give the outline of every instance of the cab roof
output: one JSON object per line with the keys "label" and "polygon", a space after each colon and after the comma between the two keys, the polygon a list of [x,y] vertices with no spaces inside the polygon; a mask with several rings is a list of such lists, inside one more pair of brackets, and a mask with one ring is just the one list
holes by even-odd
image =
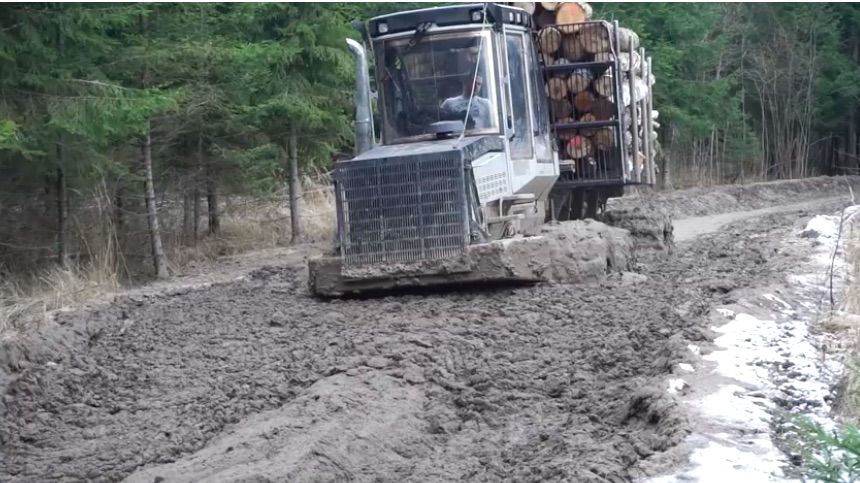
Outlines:
{"label": "cab roof", "polygon": [[[532,24],[532,17],[522,9],[496,3],[473,3],[439,7],[433,7],[394,13],[375,17],[369,20],[367,26],[367,34],[372,39],[387,35],[417,30],[422,24],[429,23],[435,26],[442,27],[462,25],[479,24],[483,21],[482,16],[475,17],[483,11],[486,4],[486,13],[487,21],[495,28],[499,28],[504,24],[516,25],[531,28]],[[380,24],[385,24],[385,31],[380,31]]]}

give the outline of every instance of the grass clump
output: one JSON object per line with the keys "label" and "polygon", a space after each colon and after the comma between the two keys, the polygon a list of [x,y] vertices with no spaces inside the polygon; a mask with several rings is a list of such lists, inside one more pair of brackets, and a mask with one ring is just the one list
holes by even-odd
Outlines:
{"label": "grass clump", "polygon": [[840,423],[837,428],[827,429],[821,424],[804,417],[795,419],[801,437],[803,469],[802,474],[809,481],[828,483],[860,482],[860,412],[860,231],[849,226],[846,233],[846,258],[850,266],[850,279],[844,290],[841,310],[833,315],[825,325],[826,329],[834,333],[845,342],[846,349],[845,368],[839,396],[834,406],[834,414]]}

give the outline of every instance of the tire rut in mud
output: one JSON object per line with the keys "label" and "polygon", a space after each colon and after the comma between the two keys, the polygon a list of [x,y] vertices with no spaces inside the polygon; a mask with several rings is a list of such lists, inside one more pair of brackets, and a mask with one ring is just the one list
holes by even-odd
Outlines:
{"label": "tire rut in mud", "polygon": [[[686,343],[709,341],[712,336],[698,319],[714,302],[725,303],[732,290],[768,279],[787,261],[772,251],[772,238],[747,236],[789,224],[797,216],[783,214],[746,223],[679,248],[670,260],[649,260],[640,276],[615,277],[601,286],[556,286],[318,303],[305,294],[303,274],[295,268],[274,267],[257,271],[250,280],[183,295],[128,298],[98,312],[61,314],[60,321],[86,318],[91,326],[88,346],[57,357],[54,363],[30,367],[12,384],[6,398],[7,416],[0,425],[0,475],[4,481],[117,481],[144,467],[131,481],[183,481],[196,475],[219,481],[247,481],[247,475],[259,474],[257,481],[332,481],[345,474],[358,481],[628,481],[640,461],[681,441],[689,431],[682,411],[663,388],[674,365],[689,359]],[[296,443],[294,458],[267,458]],[[245,477],[233,476],[230,468],[241,464]]]}

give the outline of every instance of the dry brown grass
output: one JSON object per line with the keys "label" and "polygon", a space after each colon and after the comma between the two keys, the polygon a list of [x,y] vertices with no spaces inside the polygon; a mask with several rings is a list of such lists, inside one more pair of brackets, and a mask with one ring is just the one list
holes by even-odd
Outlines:
{"label": "dry brown grass", "polygon": [[[120,250],[110,199],[106,189],[101,189],[92,196],[87,207],[76,210],[74,224],[77,228],[69,237],[79,253],[71,267],[65,268],[55,266],[34,270],[25,270],[17,266],[12,270],[0,271],[0,336],[11,336],[24,329],[28,322],[39,322],[50,311],[117,293],[145,278],[128,276],[132,272],[149,270],[148,249],[144,220],[137,219],[137,226],[129,228],[124,238],[125,250]],[[189,264],[209,261],[225,256],[286,245],[291,239],[288,197],[284,191],[266,200],[236,196],[222,201],[221,230],[218,236],[208,236],[205,226],[200,226],[200,235],[196,244],[190,243],[187,234],[182,233],[183,216],[181,203],[165,203],[159,214],[169,267],[173,274],[181,273]],[[303,178],[302,224],[305,240],[324,241],[334,237],[336,220],[333,191],[326,177],[319,175]]]}
{"label": "dry brown grass", "polygon": [[841,310],[831,316],[830,320],[825,324],[825,328],[836,335],[845,345],[848,352],[845,362],[846,369],[842,385],[841,393],[836,410],[842,419],[856,423],[860,421],[860,228],[851,225],[844,234],[846,241],[846,260],[850,266],[850,279],[843,292],[843,301]]}
{"label": "dry brown grass", "polygon": [[116,293],[120,287],[114,262],[116,254],[112,243],[104,243],[89,254],[88,261],[81,265],[65,268],[58,266],[33,273],[6,278],[0,285],[0,336],[12,334],[22,329],[21,322],[43,320],[47,312],[94,299],[109,293]]}

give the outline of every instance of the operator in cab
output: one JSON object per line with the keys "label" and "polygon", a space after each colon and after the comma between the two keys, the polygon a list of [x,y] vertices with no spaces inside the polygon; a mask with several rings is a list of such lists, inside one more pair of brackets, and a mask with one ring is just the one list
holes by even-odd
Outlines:
{"label": "operator in cab", "polygon": [[469,121],[475,122],[473,127],[468,121],[466,126],[471,129],[484,129],[493,127],[492,117],[493,110],[491,102],[487,99],[476,94],[481,91],[483,78],[480,76],[475,77],[473,85],[473,77],[470,75],[462,80],[462,94],[445,99],[442,103],[440,108],[445,119],[452,120],[463,120],[470,101],[470,97],[475,94],[471,101],[471,105]]}

